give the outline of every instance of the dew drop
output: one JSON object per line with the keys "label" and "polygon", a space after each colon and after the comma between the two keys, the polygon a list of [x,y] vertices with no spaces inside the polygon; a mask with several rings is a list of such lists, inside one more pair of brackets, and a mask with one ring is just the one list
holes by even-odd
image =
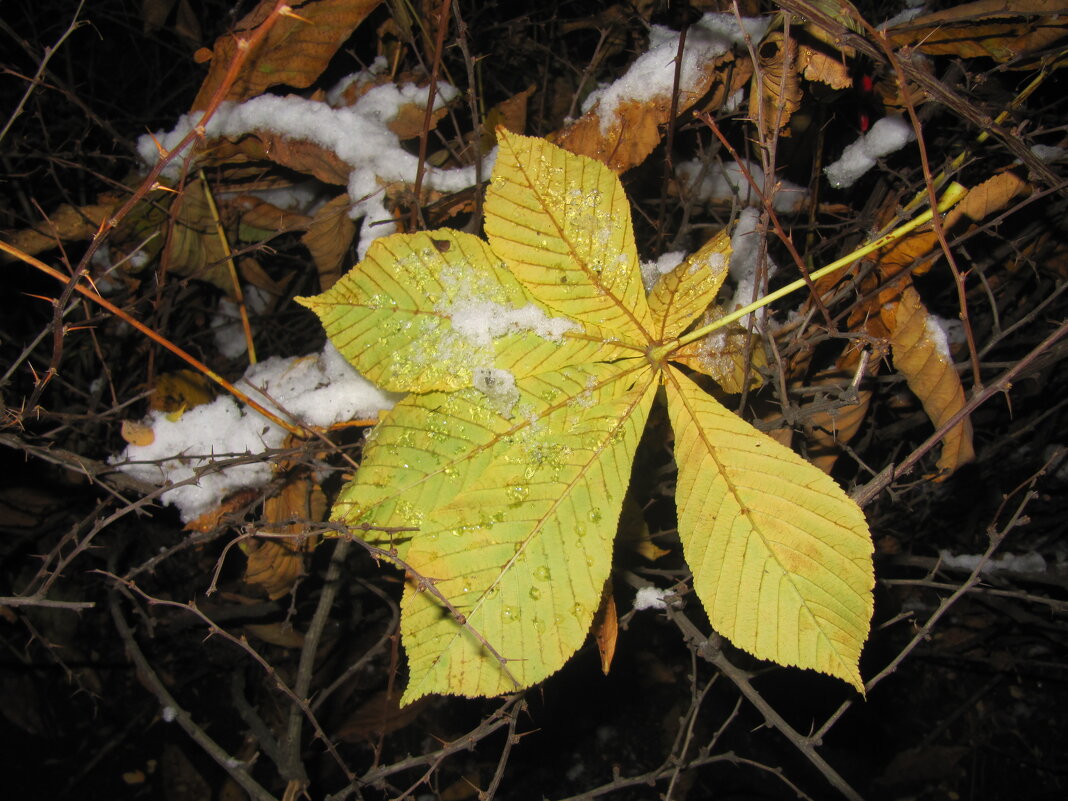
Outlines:
{"label": "dew drop", "polygon": [[535,618],[533,622],[535,630],[540,634],[544,633],[547,627],[545,621],[540,618]]}
{"label": "dew drop", "polygon": [[529,591],[529,596],[532,600],[536,601],[541,598],[541,590],[536,587],[531,587]]}
{"label": "dew drop", "polygon": [[502,615],[506,623],[519,621],[521,616],[519,609],[509,606],[505,606],[502,610]]}
{"label": "dew drop", "polygon": [[575,525],[575,532],[576,536],[580,538],[585,537],[587,533],[587,529],[585,524],[579,523]]}
{"label": "dew drop", "polygon": [[580,620],[584,618],[587,614],[586,609],[583,605],[579,603],[575,603],[572,609],[573,615]]}
{"label": "dew drop", "polygon": [[588,512],[587,516],[590,522],[597,523],[602,519],[602,513],[599,507],[592,507]]}
{"label": "dew drop", "polygon": [[548,581],[551,576],[550,568],[544,565],[540,565],[534,572],[535,578],[541,581]]}

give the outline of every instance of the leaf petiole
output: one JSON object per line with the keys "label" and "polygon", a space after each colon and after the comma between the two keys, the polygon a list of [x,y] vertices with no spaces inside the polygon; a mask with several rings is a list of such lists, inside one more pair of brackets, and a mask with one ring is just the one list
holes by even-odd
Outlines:
{"label": "leaf petiole", "polygon": [[[809,280],[814,281],[855,262],[873,252],[890,244],[931,220],[934,213],[929,209],[911,221],[876,239],[842,258],[810,274]],[[696,329],[678,340],[677,346],[680,347],[697,340],[736,321],[757,310],[807,285],[805,279],[798,279],[752,303],[722,317],[706,326]],[[943,213],[960,201],[969,190],[957,182],[953,182],[947,187],[938,204],[938,213]]]}

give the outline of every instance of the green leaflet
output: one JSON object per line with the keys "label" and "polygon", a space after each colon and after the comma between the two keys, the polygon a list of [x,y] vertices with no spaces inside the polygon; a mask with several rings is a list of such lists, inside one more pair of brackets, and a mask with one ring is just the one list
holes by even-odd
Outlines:
{"label": "green leaflet", "polygon": [[538,140],[499,131],[500,148],[485,206],[487,241],[451,230],[386,237],[373,243],[366,259],[325,294],[300,300],[317,312],[334,344],[361,372],[387,389],[411,393],[383,418],[367,440],[360,469],[335,502],[332,518],[345,523],[417,529],[376,540],[409,569],[400,622],[411,675],[404,703],[430,693],[493,695],[532,685],[558,670],[584,642],[611,566],[612,546],[638,442],[658,387],[664,385],[677,442],[679,531],[698,595],[719,632],[758,657],[824,671],[863,689],[856,665],[871,615],[871,544],[862,513],[828,477],[723,408],[668,361],[677,358],[727,382],[726,370],[707,368],[708,338],[680,348],[677,339],[713,302],[725,274],[730,241],[723,232],[661,280],[647,298],[642,288],[627,201],[617,178],[601,164]]}

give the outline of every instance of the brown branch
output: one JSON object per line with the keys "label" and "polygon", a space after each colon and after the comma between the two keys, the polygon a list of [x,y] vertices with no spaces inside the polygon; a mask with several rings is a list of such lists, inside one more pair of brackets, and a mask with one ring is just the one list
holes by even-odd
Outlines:
{"label": "brown branch", "polygon": [[438,81],[444,47],[444,39],[449,26],[449,18],[452,0],[444,0],[439,10],[433,58],[423,123],[420,133],[417,169],[413,190],[414,200],[412,219],[413,229],[423,226],[420,196],[425,170],[429,136]]}
{"label": "brown branch", "polygon": [[[350,547],[350,541],[344,538],[338,538],[328,566],[320,596],[313,616],[305,635],[293,688],[294,694],[299,698],[308,700],[319,644],[326,627],[340,583],[342,569]],[[300,779],[305,786],[308,781],[301,762],[301,734],[304,712],[300,705],[293,705],[290,710],[286,731],[281,744],[282,757],[280,767],[289,779]]]}
{"label": "brown branch", "polygon": [[126,652],[134,663],[141,681],[156,697],[167,715],[173,714],[173,720],[238,784],[256,801],[278,801],[275,797],[264,788],[251,776],[242,763],[227,752],[194,721],[191,715],[178,704],[149,663],[140,649],[118,603],[118,593],[112,592],[110,602],[110,609],[114,623],[125,645]]}
{"label": "brown branch", "polygon": [[149,605],[175,608],[191,613],[205,623],[211,633],[224,639],[246,653],[260,666],[275,685],[290,701],[300,708],[312,726],[316,734],[350,783],[355,782],[356,778],[338,752],[318,721],[306,700],[298,696],[278,674],[276,670],[243,638],[236,637],[222,628],[193,603],[182,603],[152,596],[134,583],[106,571],[94,571],[109,578],[117,584],[142,597]]}

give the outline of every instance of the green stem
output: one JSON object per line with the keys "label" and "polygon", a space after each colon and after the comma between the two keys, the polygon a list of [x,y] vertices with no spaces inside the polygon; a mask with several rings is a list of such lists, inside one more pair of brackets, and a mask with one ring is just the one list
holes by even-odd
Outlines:
{"label": "green stem", "polygon": [[[911,221],[836,261],[810,274],[809,280],[814,281],[855,262],[873,252],[894,242],[932,219],[933,212],[928,210]],[[751,313],[807,285],[805,279],[799,279],[752,303],[726,315],[709,324],[686,335],[678,340],[677,347],[684,346],[734,322]],[[967,189],[955,181],[949,185],[939,202],[938,211],[942,214],[957,203],[967,193]]]}

